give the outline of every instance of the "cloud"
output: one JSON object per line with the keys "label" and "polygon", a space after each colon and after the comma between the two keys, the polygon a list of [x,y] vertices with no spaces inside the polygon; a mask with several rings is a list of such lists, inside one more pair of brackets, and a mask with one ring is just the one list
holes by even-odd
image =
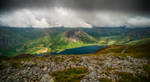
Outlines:
{"label": "cloud", "polygon": [[60,7],[52,7],[54,8],[36,9],[22,9],[9,13],[4,14],[0,14],[0,25],[10,26],[15,27],[37,27],[41,28],[56,27],[63,27],[61,26],[68,27],[86,27],[91,28],[92,26],[107,27],[117,27],[124,26],[124,25],[128,27],[150,27],[150,17],[146,16],[139,15],[135,14],[131,14],[118,12],[113,12],[99,11],[95,12],[85,11],[77,11],[68,8]]}
{"label": "cloud", "polygon": [[16,27],[49,27],[49,25],[46,19],[44,18],[37,19],[29,10],[23,10],[20,12],[15,12],[3,15],[0,16],[0,21],[1,25],[9,26]]}
{"label": "cloud", "polygon": [[131,18],[128,20],[127,21],[127,22],[129,26],[138,27],[144,27],[142,26],[146,27],[150,27],[150,18],[143,17],[139,16],[133,18]]}
{"label": "cloud", "polygon": [[57,28],[57,26],[72,27],[90,27],[88,28],[93,27],[91,25],[86,23],[84,20],[79,17],[78,18],[77,12],[76,14],[73,10],[64,8],[62,7],[55,7],[50,11],[55,13],[48,13],[48,17],[46,18],[50,19],[51,22],[50,22],[52,26],[56,26]]}
{"label": "cloud", "polygon": [[47,10],[31,10],[25,9],[16,11],[12,13],[6,14],[0,16],[0,24],[3,25],[19,27],[39,27],[43,28],[46,27],[58,27],[62,26],[67,27],[86,27],[90,28],[91,26],[91,25],[86,23],[83,19],[79,18],[72,10],[66,9],[62,7],[54,7],[54,8]]}
{"label": "cloud", "polygon": [[96,26],[105,27],[118,27],[122,26],[133,27],[150,27],[150,18],[148,17],[136,15],[130,14],[120,13],[106,12],[98,12],[97,14],[96,12],[94,19],[93,17],[93,21],[89,21],[92,25]]}
{"label": "cloud", "polygon": [[116,11],[114,10],[118,11],[133,12],[133,13],[136,12],[141,13],[145,12],[146,13],[150,13],[150,9],[149,0],[0,0],[0,6],[1,6],[0,10],[9,10],[14,9],[31,8],[49,8],[57,6],[60,6],[74,9],[79,10],[86,10],[90,11],[105,10]]}

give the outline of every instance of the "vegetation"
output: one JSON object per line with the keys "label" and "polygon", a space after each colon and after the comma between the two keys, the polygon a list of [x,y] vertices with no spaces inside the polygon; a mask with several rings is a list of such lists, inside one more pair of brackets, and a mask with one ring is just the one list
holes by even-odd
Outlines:
{"label": "vegetation", "polygon": [[72,68],[67,70],[61,71],[57,71],[51,74],[54,78],[55,76],[55,79],[59,82],[80,82],[81,78],[88,74],[88,72],[86,68]]}
{"label": "vegetation", "polygon": [[102,82],[113,82],[107,78],[100,78],[99,81]]}
{"label": "vegetation", "polygon": [[[54,52],[61,51],[65,49],[79,47],[90,45],[96,45],[94,44],[101,45],[122,45],[126,44],[131,45],[135,45],[147,42],[149,42],[150,33],[150,29],[148,28],[136,28],[132,29],[128,28],[91,28],[93,29],[85,28],[74,29],[68,28],[47,28],[43,29],[25,28],[17,28],[1,27],[0,30],[0,47],[1,47],[0,51],[0,55],[10,56],[14,56],[18,54],[36,54]],[[76,40],[74,42],[67,39],[70,38],[70,37]]]}
{"label": "vegetation", "polygon": [[119,56],[129,56],[139,58],[150,58],[149,51],[150,47],[150,43],[148,43],[150,42],[138,45],[116,45],[108,46],[98,51],[93,53],[93,54],[97,55],[110,54],[108,55]]}
{"label": "vegetation", "polygon": [[[150,77],[150,63],[143,66],[144,71],[145,71],[149,74],[148,77]],[[150,78],[149,79],[150,81]]]}
{"label": "vegetation", "polygon": [[7,65],[0,63],[0,70],[2,70],[8,67],[7,66]]}
{"label": "vegetation", "polygon": [[131,73],[123,72],[118,72],[116,73],[119,77],[119,82],[149,82],[150,80],[149,78],[141,76],[142,75],[135,75]]}
{"label": "vegetation", "polygon": [[148,43],[150,42],[150,38],[143,38],[145,39],[135,40],[128,43],[126,44],[133,45],[138,45]]}

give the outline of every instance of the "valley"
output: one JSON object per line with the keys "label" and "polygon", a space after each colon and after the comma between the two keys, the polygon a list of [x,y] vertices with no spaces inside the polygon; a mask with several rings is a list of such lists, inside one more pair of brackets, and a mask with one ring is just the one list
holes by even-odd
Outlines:
{"label": "valley", "polygon": [[141,82],[141,81],[145,82],[149,82],[150,80],[149,75],[150,77],[150,70],[149,72],[150,66],[150,62],[149,47],[150,49],[149,43],[144,44],[135,46],[131,45],[132,46],[128,46],[128,48],[123,54],[122,52],[126,47],[127,46],[119,46],[115,45],[106,47],[95,52],[90,54],[80,55],[50,55],[36,56],[28,54],[24,54],[16,56],[11,58],[7,58],[1,57],[0,62],[0,78],[1,76],[0,81],[9,82],[7,81],[16,82],[26,82],[24,81],[31,82]]}
{"label": "valley", "polygon": [[0,30],[0,82],[149,82],[150,80],[150,57],[149,53],[150,45],[150,28],[127,28],[123,27],[113,28],[104,28],[100,27],[96,28],[97,27],[91,28],[45,28],[44,29],[38,28],[17,28],[1,27]]}
{"label": "valley", "polygon": [[130,45],[135,44],[139,42],[142,43],[149,42],[150,34],[150,29],[148,28],[132,28],[118,27],[104,28],[100,27],[86,28],[73,28],[75,29],[69,28],[63,28],[65,27],[59,28],[46,28],[42,29],[38,28],[15,28],[5,27],[1,27],[0,30],[0,47],[1,47],[0,51],[0,55],[7,56],[15,56],[21,54],[39,54],[44,53],[59,52],[64,50],[67,49],[73,48],[86,46],[93,45],[105,46],[110,45]]}
{"label": "valley", "polygon": [[0,82],[150,82],[150,5],[148,0],[0,0]]}

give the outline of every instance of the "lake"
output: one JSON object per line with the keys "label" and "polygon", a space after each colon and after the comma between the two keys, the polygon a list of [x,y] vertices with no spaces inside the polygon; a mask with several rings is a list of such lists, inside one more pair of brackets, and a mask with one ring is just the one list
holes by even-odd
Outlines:
{"label": "lake", "polygon": [[54,52],[50,54],[55,55],[59,55],[57,54],[64,55],[70,55],[83,54],[88,54],[96,51],[104,47],[105,46],[92,45],[90,46],[86,46],[74,48],[68,49],[66,49],[60,52]]}

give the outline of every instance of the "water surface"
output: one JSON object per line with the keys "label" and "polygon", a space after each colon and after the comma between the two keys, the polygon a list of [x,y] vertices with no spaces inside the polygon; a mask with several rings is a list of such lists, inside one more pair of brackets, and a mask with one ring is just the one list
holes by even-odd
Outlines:
{"label": "water surface", "polygon": [[96,51],[104,47],[104,46],[93,45],[91,46],[86,46],[74,48],[68,49],[66,49],[60,52],[50,53],[53,55],[58,55],[56,54],[65,55],[69,55],[82,54],[88,54]]}

